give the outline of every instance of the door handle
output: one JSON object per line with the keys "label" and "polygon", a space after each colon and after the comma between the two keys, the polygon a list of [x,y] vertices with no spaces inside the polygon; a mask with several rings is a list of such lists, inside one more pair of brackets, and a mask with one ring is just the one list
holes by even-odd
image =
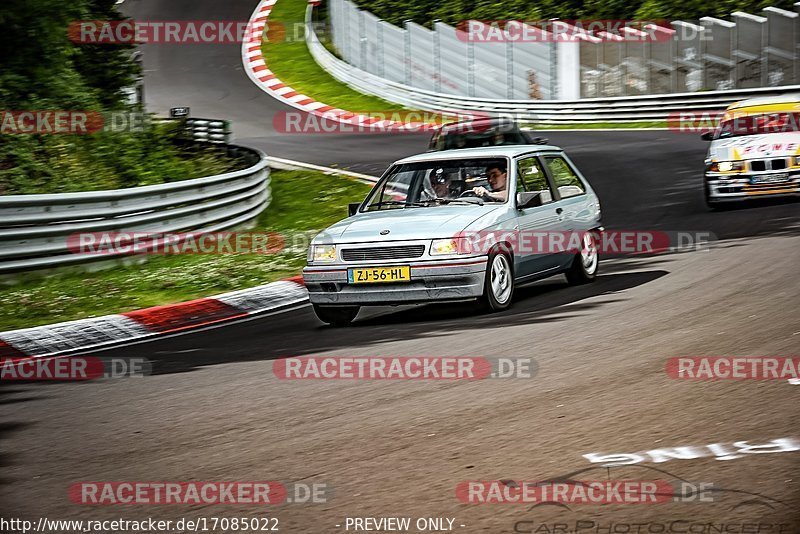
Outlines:
{"label": "door handle", "polygon": [[562,215],[563,209],[559,207],[560,208],[556,208],[556,213],[560,215],[561,213]]}

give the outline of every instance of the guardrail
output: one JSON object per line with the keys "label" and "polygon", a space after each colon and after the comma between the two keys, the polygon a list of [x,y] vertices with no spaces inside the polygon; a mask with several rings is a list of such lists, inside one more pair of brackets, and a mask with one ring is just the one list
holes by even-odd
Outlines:
{"label": "guardrail", "polygon": [[246,169],[213,176],[134,188],[89,192],[0,196],[0,274],[72,265],[104,260],[124,255],[120,252],[87,254],[73,253],[68,243],[69,236],[78,233],[101,232],[140,232],[163,233],[190,232],[214,232],[240,225],[257,217],[271,202],[270,171],[266,155],[260,151],[231,145],[228,149],[231,155],[244,157],[250,166]]}
{"label": "guardrail", "polygon": [[312,20],[313,5],[309,4],[306,13],[306,43],[316,62],[336,79],[361,92],[379,97],[385,100],[416,109],[439,112],[479,111],[489,115],[512,114],[515,118],[548,124],[637,122],[662,121],[667,120],[671,113],[688,110],[705,111],[719,111],[736,101],[757,96],[777,95],[800,90],[800,85],[720,91],[600,98],[591,98],[576,100],[518,100],[475,98],[438,93],[419,89],[387,80],[346,63],[335,56],[321,44],[316,34]]}

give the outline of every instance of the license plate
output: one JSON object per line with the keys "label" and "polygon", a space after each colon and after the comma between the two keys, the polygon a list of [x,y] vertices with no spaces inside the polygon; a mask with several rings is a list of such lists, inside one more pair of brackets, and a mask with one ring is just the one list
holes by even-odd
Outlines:
{"label": "license plate", "polygon": [[783,182],[788,180],[788,173],[778,173],[775,174],[755,176],[751,179],[753,184],[764,183],[772,183]]}
{"label": "license plate", "polygon": [[404,282],[410,281],[410,266],[395,266],[393,267],[361,268],[356,268],[348,269],[348,281],[353,284],[364,283],[381,283]]}

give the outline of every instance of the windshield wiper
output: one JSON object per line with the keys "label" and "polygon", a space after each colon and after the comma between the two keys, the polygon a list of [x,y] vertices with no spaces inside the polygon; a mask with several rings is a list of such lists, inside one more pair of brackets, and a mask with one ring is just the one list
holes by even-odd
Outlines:
{"label": "windshield wiper", "polygon": [[479,198],[475,197],[463,198],[441,198],[437,197],[429,200],[426,202],[436,202],[440,204],[448,204],[456,202],[471,204],[476,204],[483,205],[484,201]]}
{"label": "windshield wiper", "polygon": [[383,201],[372,204],[366,208],[373,207],[379,207],[385,205],[401,205],[415,207],[425,207],[425,204],[417,202],[411,202],[392,200],[386,200],[388,201]]}

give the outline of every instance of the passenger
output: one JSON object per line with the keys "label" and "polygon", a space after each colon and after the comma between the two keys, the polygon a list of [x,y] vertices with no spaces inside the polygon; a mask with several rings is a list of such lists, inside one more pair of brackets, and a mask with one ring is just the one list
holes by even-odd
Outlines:
{"label": "passenger", "polygon": [[450,188],[452,181],[451,175],[446,175],[442,173],[437,173],[427,179],[424,188],[424,195],[428,197],[428,199],[443,198],[448,198],[450,195]]}
{"label": "passenger", "polygon": [[441,175],[437,175],[437,178],[433,182],[433,187],[437,198],[446,198],[450,196],[450,191],[451,179],[449,175],[445,176]]}

